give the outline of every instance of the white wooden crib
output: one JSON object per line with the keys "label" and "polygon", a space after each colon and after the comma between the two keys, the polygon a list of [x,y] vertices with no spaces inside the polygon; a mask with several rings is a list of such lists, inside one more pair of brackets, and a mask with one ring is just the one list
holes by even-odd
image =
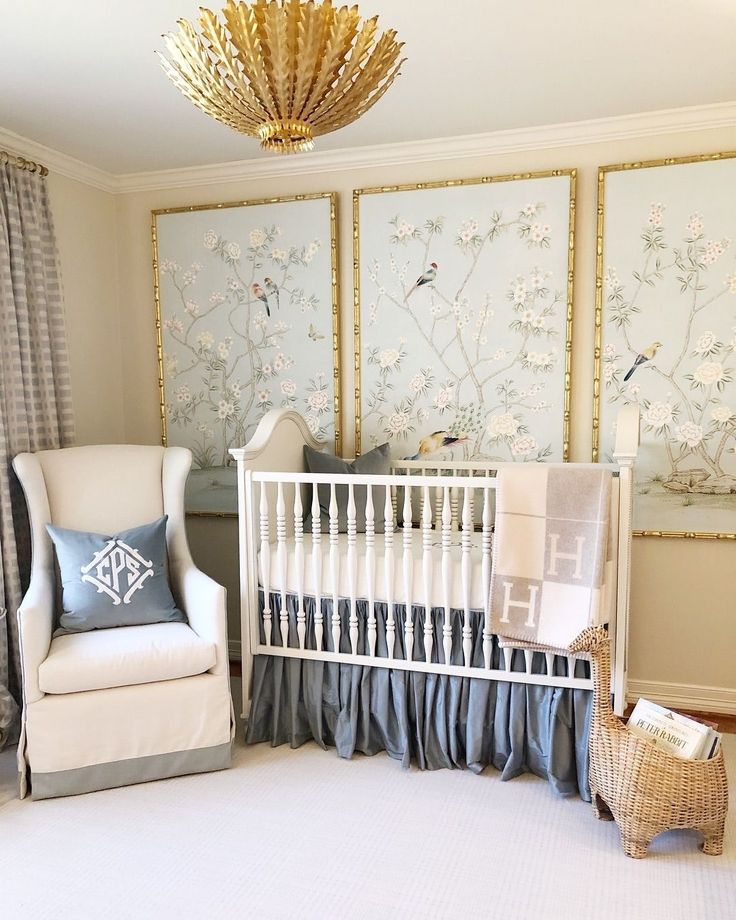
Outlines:
{"label": "white wooden crib", "polygon": [[[562,674],[557,657],[550,653],[533,669],[533,652],[505,646],[493,664],[489,603],[497,465],[482,465],[453,461],[402,461],[389,476],[332,475],[304,473],[303,445],[319,448],[301,416],[291,410],[273,410],[264,417],[248,445],[232,451],[238,472],[241,613],[243,676],[243,716],[248,716],[253,655],[265,655],[558,687],[592,689],[591,679],[581,675],[571,655]],[[626,407],[618,416],[611,512],[615,527],[615,589],[608,627],[613,639],[612,695],[615,711],[622,715],[626,700],[626,671],[631,545],[633,468],[639,444],[639,417],[636,407]],[[322,533],[317,487],[329,489],[329,529]],[[339,532],[338,486],[347,505],[345,534]],[[452,611],[461,611],[461,634],[453,636]],[[349,602],[349,618],[339,616],[339,605]],[[305,512],[312,512],[312,525],[305,528]],[[365,532],[358,532],[358,519],[365,519]],[[482,656],[472,653],[482,645]]]}

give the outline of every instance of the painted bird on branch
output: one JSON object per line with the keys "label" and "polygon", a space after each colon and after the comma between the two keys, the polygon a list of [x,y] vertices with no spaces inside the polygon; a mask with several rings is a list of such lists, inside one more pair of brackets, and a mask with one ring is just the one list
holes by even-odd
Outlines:
{"label": "painted bird on branch", "polygon": [[271,314],[267,295],[266,294],[261,286],[258,282],[253,282],[251,285],[251,292],[252,296],[263,303],[265,307],[267,315],[270,317]]}
{"label": "painted bird on branch", "polygon": [[661,342],[655,341],[641,352],[636,358],[633,365],[627,372],[623,378],[624,382],[628,381],[639,366],[653,359],[662,345]]}
{"label": "painted bird on branch", "polygon": [[265,291],[268,297],[274,297],[277,309],[280,307],[279,300],[279,288],[270,277],[264,277],[264,285]]}
{"label": "painted bird on branch", "polygon": [[405,302],[411,294],[421,286],[434,282],[436,278],[438,266],[436,262],[432,262],[427,270],[422,273],[408,292],[405,297]]}
{"label": "painted bird on branch", "polygon": [[452,436],[449,431],[437,431],[420,439],[418,451],[415,455],[403,458],[407,460],[414,460],[421,459],[436,452],[442,448],[467,441],[467,437]]}

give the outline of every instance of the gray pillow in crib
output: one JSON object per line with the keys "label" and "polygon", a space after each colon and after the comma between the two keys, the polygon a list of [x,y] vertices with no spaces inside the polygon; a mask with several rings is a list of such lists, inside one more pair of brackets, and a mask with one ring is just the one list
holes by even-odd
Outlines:
{"label": "gray pillow in crib", "polygon": [[[304,459],[307,471],[311,473],[330,474],[390,475],[391,467],[389,443],[385,443],[351,461],[318,451],[308,446],[304,445]],[[375,533],[384,533],[385,488],[373,486],[372,494],[374,509]],[[347,518],[348,486],[336,486],[336,499],[338,507],[338,528],[340,533],[347,533]],[[353,491],[356,508],[356,530],[360,533],[365,533],[365,516],[366,486],[355,486]],[[329,532],[329,509],[331,490],[329,485],[319,485],[318,496],[322,532]],[[310,510],[305,519],[305,529],[311,529],[312,519]],[[312,495],[308,499],[311,507]]]}

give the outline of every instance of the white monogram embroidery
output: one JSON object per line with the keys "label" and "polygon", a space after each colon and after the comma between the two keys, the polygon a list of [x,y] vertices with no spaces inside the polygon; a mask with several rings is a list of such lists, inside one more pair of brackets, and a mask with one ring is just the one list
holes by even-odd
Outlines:
{"label": "white monogram embroidery", "polygon": [[585,542],[585,536],[575,536],[576,550],[574,553],[567,553],[558,551],[558,543],[561,535],[555,533],[550,533],[550,566],[548,571],[548,575],[558,577],[557,562],[562,559],[573,561],[575,565],[572,577],[579,581],[582,577],[583,549]]}
{"label": "white monogram embroidery", "polygon": [[81,568],[82,580],[96,587],[98,593],[106,593],[112,600],[114,605],[130,603],[132,595],[142,587],[147,578],[154,574],[153,562],[145,559],[136,549],[117,539],[107,541],[103,549],[97,552],[89,564]]}
{"label": "white monogram embroidery", "polygon": [[535,617],[537,602],[538,585],[528,585],[529,599],[529,603],[516,600],[511,600],[511,591],[514,586],[514,582],[503,581],[504,590],[503,613],[500,623],[509,623],[509,615],[511,607],[526,609],[527,613],[527,618],[525,626],[533,628],[535,625]]}

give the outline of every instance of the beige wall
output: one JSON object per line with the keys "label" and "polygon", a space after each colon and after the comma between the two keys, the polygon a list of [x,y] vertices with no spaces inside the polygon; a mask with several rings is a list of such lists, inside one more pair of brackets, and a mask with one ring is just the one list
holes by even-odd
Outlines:
{"label": "beige wall", "polygon": [[[357,187],[553,168],[578,167],[578,180],[574,328],[571,459],[589,460],[591,446],[597,165],[602,164],[731,149],[736,145],[732,129],[593,144],[578,147],[382,168],[371,168],[261,181],[243,181],[186,189],[117,195],[117,220],[122,388],[126,441],[156,443],[160,434],[150,238],[150,212],[152,208],[329,190],[338,191],[342,302],[342,389],[346,454],[352,449],[352,339],[351,191]],[[630,677],[637,680],[736,688],[736,668],[732,662],[736,644],[736,543],[648,539],[635,541],[630,652]],[[198,564],[229,585],[231,596],[231,639],[239,636],[235,602],[237,579],[235,556],[237,532],[233,521],[193,519],[189,530]],[[102,402],[78,390],[94,383],[94,376],[77,368],[75,383],[80,431],[95,432],[101,424]],[[80,308],[78,325],[73,330],[73,348],[108,346],[106,321],[99,319],[94,331],[81,328],[86,311]]]}
{"label": "beige wall", "polygon": [[74,180],[52,173],[48,180],[60,258],[70,352],[72,385],[78,443],[82,444],[124,442],[122,358],[120,333],[121,323],[118,294],[115,199],[113,195]]}

